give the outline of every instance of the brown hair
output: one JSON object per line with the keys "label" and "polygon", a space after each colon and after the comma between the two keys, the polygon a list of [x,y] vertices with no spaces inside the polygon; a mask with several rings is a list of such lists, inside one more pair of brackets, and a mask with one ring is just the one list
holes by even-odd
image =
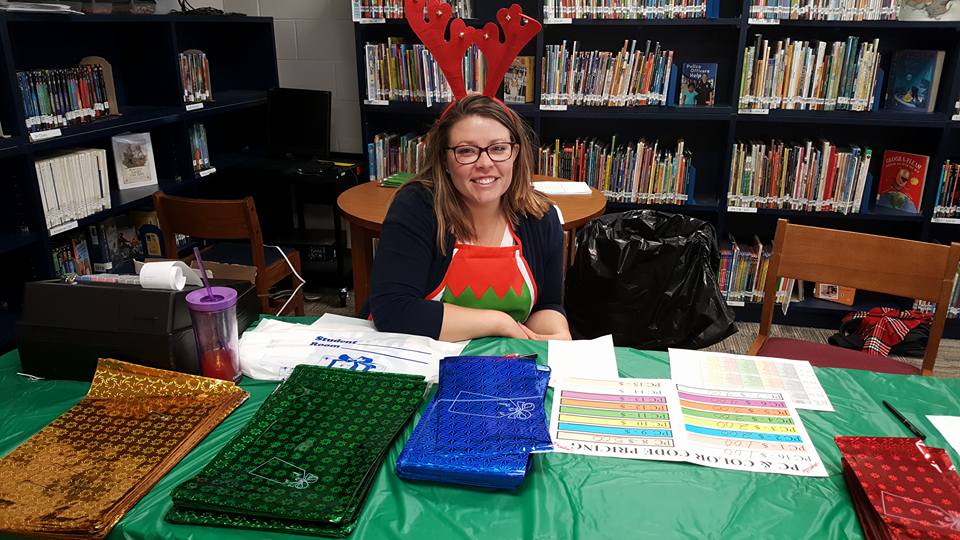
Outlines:
{"label": "brown hair", "polygon": [[446,159],[449,143],[449,134],[453,125],[466,117],[477,116],[493,119],[508,129],[512,141],[520,144],[514,164],[512,181],[501,199],[501,208],[509,222],[516,226],[522,216],[543,217],[552,204],[547,197],[534,190],[531,182],[533,173],[534,139],[531,129],[519,116],[491,98],[475,94],[458,101],[434,123],[427,137],[427,155],[424,165],[411,183],[419,183],[432,191],[434,200],[434,211],[437,222],[437,246],[441,253],[446,254],[445,238],[448,232],[462,240],[475,239],[475,232],[465,204],[446,170]]}

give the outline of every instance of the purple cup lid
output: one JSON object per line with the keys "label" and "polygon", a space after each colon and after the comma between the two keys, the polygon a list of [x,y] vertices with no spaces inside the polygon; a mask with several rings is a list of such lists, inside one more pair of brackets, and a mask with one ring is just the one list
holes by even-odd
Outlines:
{"label": "purple cup lid", "polygon": [[211,287],[212,297],[208,295],[208,289],[205,287],[198,289],[187,294],[186,299],[189,309],[200,312],[209,312],[222,310],[235,306],[237,299],[237,291],[229,287],[216,287]]}

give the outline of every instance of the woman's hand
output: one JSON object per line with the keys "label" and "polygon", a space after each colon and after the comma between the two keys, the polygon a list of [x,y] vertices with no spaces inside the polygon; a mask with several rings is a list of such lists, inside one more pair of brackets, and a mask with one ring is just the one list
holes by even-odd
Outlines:
{"label": "woman's hand", "polygon": [[562,332],[551,334],[540,334],[533,331],[523,324],[519,324],[525,334],[525,339],[545,341],[548,340],[572,340],[571,336],[569,332]]}
{"label": "woman's hand", "polygon": [[501,312],[497,312],[503,314],[506,318],[501,329],[500,336],[518,339],[534,339],[528,337],[527,331],[524,326],[505,313]]}
{"label": "woman's hand", "polygon": [[532,314],[523,325],[527,339],[540,340],[572,340],[567,321],[564,315],[557,311],[550,309],[543,309]]}

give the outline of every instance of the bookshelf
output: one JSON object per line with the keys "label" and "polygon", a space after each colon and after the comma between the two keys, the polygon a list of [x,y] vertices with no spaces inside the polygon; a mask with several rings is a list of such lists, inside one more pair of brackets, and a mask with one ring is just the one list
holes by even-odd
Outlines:
{"label": "bookshelf", "polygon": [[[263,17],[152,15],[84,15],[0,14],[0,119],[4,132],[11,137],[0,140],[0,263],[6,278],[0,286],[0,350],[6,350],[13,342],[13,327],[21,308],[23,282],[54,277],[54,267],[50,251],[61,236],[48,234],[34,166],[34,161],[75,147],[107,149],[111,184],[111,208],[77,220],[75,230],[136,208],[150,208],[150,195],[158,188],[170,193],[193,194],[212,178],[193,171],[189,128],[199,121],[223,138],[215,143],[215,150],[233,150],[256,142],[266,132],[258,128],[266,114],[266,90],[279,85],[272,18]],[[27,131],[16,71],[73,67],[85,56],[100,56],[108,60],[112,67],[120,115],[62,129],[59,136],[31,142]],[[150,132],[160,185],[117,191],[110,137],[125,132]],[[178,53],[188,49],[201,49],[209,58],[214,101],[189,111],[183,102]]]}
{"label": "bookshelf", "polygon": [[[628,141],[642,138],[658,140],[668,149],[681,137],[692,154],[697,171],[693,205],[661,205],[609,202],[608,213],[646,207],[687,214],[713,223],[722,242],[731,234],[743,243],[756,236],[771,243],[777,218],[785,217],[798,223],[926,241],[943,242],[960,241],[960,224],[931,222],[941,167],[945,160],[960,161],[960,121],[951,120],[960,89],[960,21],[778,21],[774,24],[757,24],[749,18],[750,1],[718,0],[718,17],[710,19],[610,20],[574,20],[560,24],[544,24],[543,30],[520,54],[535,56],[535,103],[509,106],[528,120],[542,144],[587,137]],[[879,109],[873,112],[772,110],[767,114],[742,114],[738,107],[744,51],[758,33],[772,42],[782,39],[841,41],[852,35],[864,40],[880,39],[880,67],[888,74],[893,51],[904,49],[945,50],[945,58],[933,114],[900,113],[883,109],[884,78]],[[626,39],[657,41],[674,52],[674,65],[690,62],[717,63],[715,106],[709,108],[649,107],[568,107],[564,110],[541,110],[540,74],[546,46],[577,40],[582,50],[618,51]],[[761,208],[748,212],[728,211],[727,199],[733,143],[746,140],[768,141],[776,137],[785,141],[826,139],[839,145],[859,145],[873,150],[869,171],[873,180],[868,213],[809,212]],[[425,107],[423,103],[362,104],[366,96],[365,43],[386,43],[388,37],[403,37],[408,44],[419,42],[403,21],[374,24],[355,22],[359,94],[364,142],[371,142],[378,132],[425,133],[446,104]],[[888,149],[928,155],[929,161],[920,215],[910,215],[877,209],[874,205],[883,152]],[[840,311],[875,305],[877,299],[866,294],[853,308],[814,299],[790,305],[789,323],[838,328]],[[515,2],[501,1],[474,3],[475,21],[494,21],[496,10]],[[525,13],[543,22],[544,0],[517,1]],[[740,320],[758,320],[759,303],[735,308]],[[948,320],[947,336],[960,337],[960,320]]]}

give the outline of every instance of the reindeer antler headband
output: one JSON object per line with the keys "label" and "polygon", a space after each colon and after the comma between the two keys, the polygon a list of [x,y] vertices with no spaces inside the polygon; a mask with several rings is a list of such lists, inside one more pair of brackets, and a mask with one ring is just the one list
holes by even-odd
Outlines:
{"label": "reindeer antler headband", "polygon": [[404,0],[405,16],[410,26],[430,52],[446,77],[454,96],[454,103],[467,96],[462,70],[463,57],[470,46],[475,43],[483,54],[487,64],[487,73],[482,94],[497,101],[496,94],[510,65],[522,49],[540,30],[542,26],[538,21],[524,14],[518,4],[499,9],[496,16],[499,25],[489,22],[481,29],[467,26],[461,18],[456,18],[450,25],[449,39],[443,38],[452,14],[451,5],[437,0]]}

